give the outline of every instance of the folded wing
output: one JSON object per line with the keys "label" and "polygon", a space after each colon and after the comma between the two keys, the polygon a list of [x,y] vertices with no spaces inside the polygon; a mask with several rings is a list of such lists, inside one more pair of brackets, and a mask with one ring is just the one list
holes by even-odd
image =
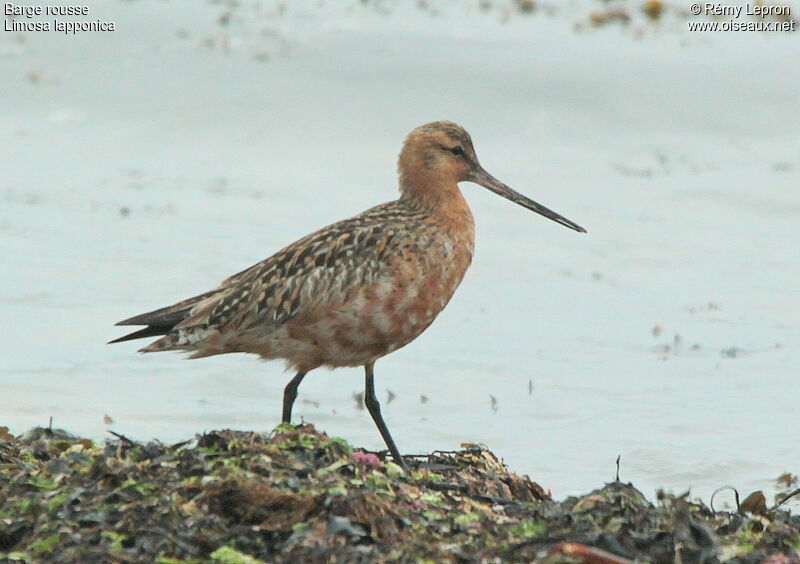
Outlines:
{"label": "folded wing", "polygon": [[170,350],[198,350],[208,343],[221,341],[225,335],[227,340],[255,328],[268,332],[295,316],[323,305],[345,302],[352,291],[383,276],[388,267],[385,252],[393,240],[403,236],[404,226],[410,219],[408,210],[396,208],[396,201],[372,209],[364,214],[333,224],[299,240],[267,259],[225,280],[218,288],[170,306],[121,321],[116,325],[144,325],[144,328],[112,341],[117,342],[159,335],[163,337],[140,350],[147,352]]}

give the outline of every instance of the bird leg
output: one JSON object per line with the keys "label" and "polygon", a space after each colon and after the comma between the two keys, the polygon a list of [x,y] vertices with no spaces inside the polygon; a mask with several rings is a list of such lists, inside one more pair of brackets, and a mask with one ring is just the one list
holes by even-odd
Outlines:
{"label": "bird leg", "polygon": [[307,372],[300,371],[286,386],[284,390],[283,405],[283,410],[282,423],[291,423],[291,418],[293,404],[297,396],[297,390],[304,377],[306,376]]}
{"label": "bird leg", "polygon": [[383,438],[395,462],[403,469],[406,474],[410,474],[408,467],[401,456],[382,417],[380,409],[380,405],[375,394],[373,368],[375,362],[365,365],[365,392],[364,401],[367,408]]}

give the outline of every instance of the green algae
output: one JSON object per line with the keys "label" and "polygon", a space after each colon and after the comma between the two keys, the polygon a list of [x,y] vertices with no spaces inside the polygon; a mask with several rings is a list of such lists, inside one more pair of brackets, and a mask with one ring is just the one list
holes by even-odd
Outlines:
{"label": "green algae", "polygon": [[281,425],[269,434],[217,430],[174,445],[133,442],[123,437],[101,446],[57,430],[36,429],[20,437],[0,433],[0,560],[15,562],[156,562],[164,564],[249,564],[261,562],[362,562],[560,561],[559,546],[592,546],[622,562],[626,559],[655,562],[756,562],[774,553],[796,559],[800,545],[800,520],[782,508],[764,513],[716,512],[685,497],[661,493],[654,504],[629,484],[613,482],[586,495],[557,502],[529,478],[512,473],[484,446],[470,445],[462,450],[409,458],[410,478],[395,463],[357,451],[340,438],[330,438],[309,426]]}

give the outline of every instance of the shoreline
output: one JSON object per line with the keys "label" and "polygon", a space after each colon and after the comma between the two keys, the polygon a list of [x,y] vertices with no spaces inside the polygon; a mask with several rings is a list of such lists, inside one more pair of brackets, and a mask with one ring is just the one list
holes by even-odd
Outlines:
{"label": "shoreline", "polygon": [[764,496],[749,495],[735,511],[716,511],[685,495],[660,494],[651,502],[631,484],[614,481],[586,494],[557,501],[530,477],[515,474],[482,444],[406,458],[413,474],[407,477],[396,464],[304,425],[281,425],[269,434],[226,430],[210,432],[176,444],[138,443],[120,435],[102,445],[56,429],[35,428],[16,438],[0,426],[0,560],[12,562],[127,562],[150,561],[162,563],[230,562],[425,561],[579,562],[624,563],[635,559],[662,562],[763,562],[772,564],[800,562],[800,518],[778,505],[768,508]]}

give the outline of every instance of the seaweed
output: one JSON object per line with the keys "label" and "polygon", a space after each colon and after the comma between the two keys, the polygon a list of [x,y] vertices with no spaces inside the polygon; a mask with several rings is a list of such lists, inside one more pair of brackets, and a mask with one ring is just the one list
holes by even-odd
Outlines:
{"label": "seaweed", "polygon": [[[660,493],[653,504],[632,485],[614,481],[585,495],[558,501],[527,476],[514,474],[484,445],[466,445],[460,450],[409,457],[410,476],[380,453],[364,451],[306,425],[281,425],[270,434],[225,430],[210,432],[176,444],[140,443],[119,435],[102,445],[56,429],[35,428],[17,438],[0,426],[0,560],[11,562],[128,562],[249,564],[263,562],[485,562],[563,562],[622,563],[636,560],[654,562],[800,562],[800,520],[778,504],[768,510],[762,495],[730,512],[714,510],[684,495]],[[780,478],[788,491],[797,483],[790,474]]]}

